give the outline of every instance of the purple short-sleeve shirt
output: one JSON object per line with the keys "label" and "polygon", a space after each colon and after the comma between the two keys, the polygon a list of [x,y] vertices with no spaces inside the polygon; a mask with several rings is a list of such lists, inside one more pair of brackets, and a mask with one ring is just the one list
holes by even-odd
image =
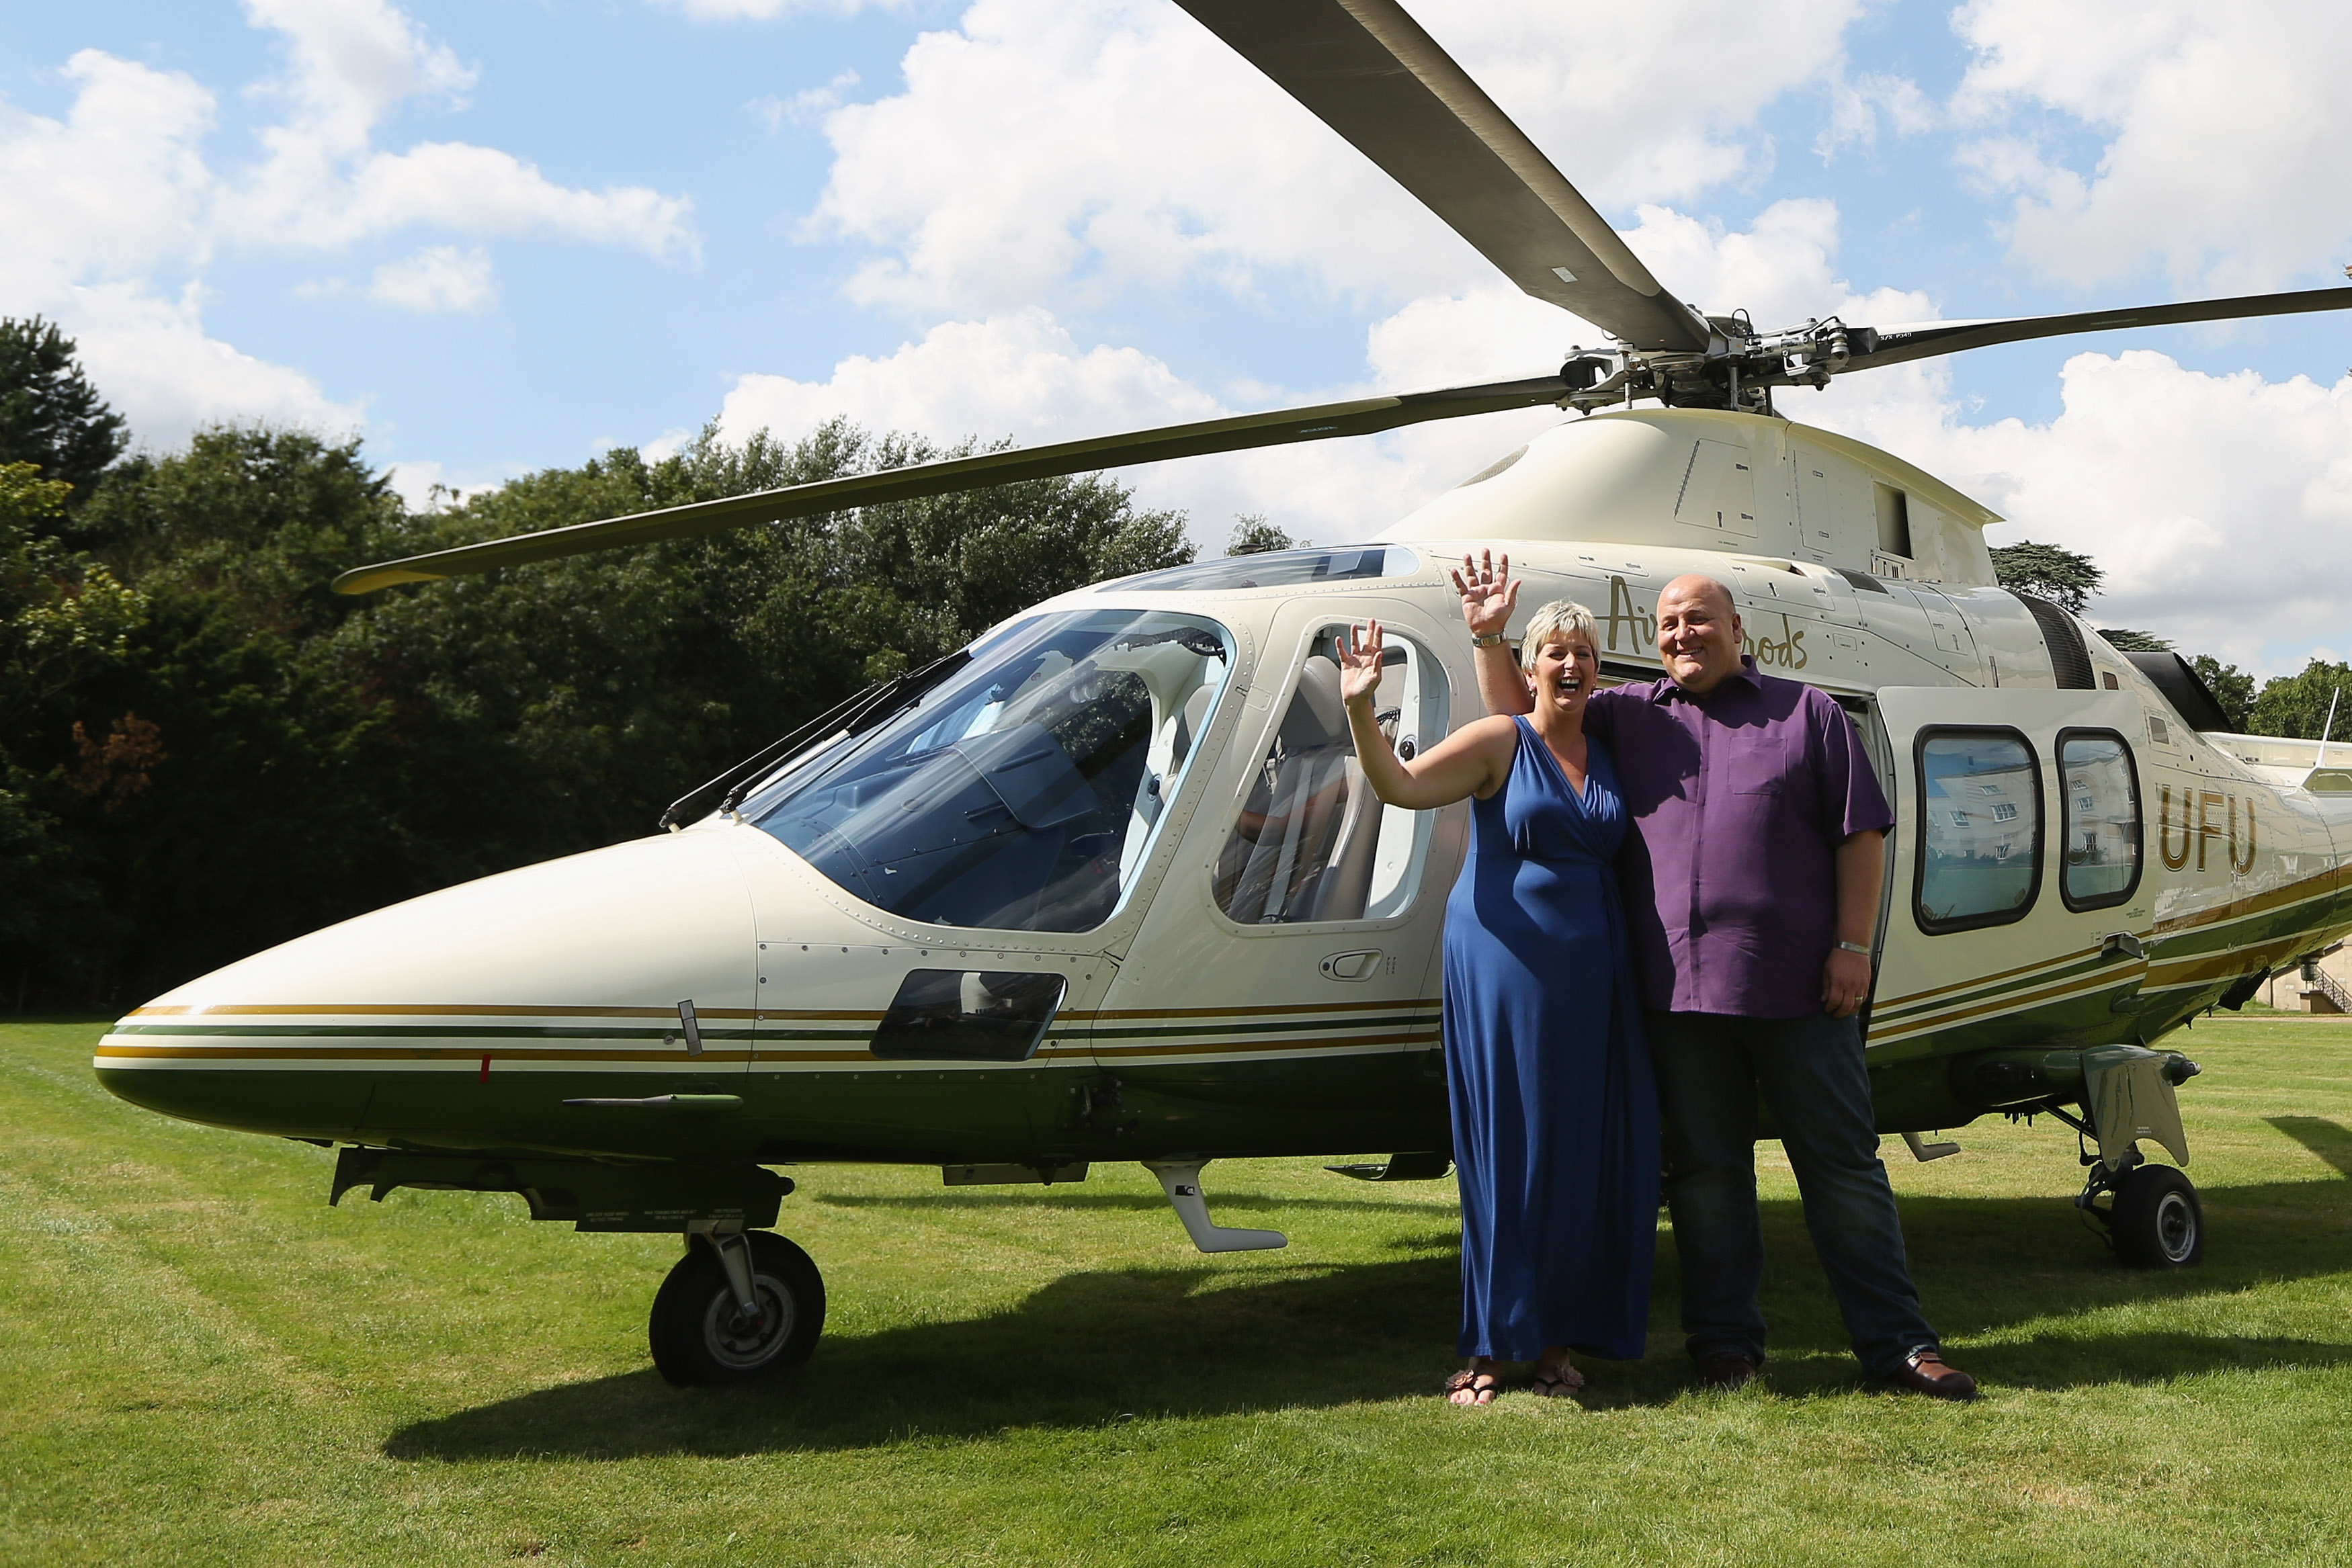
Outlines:
{"label": "purple short-sleeve shirt", "polygon": [[1633,829],[1619,862],[1643,1004],[1649,1009],[1781,1019],[1819,1012],[1822,967],[1835,939],[1835,847],[1852,833],[1889,829],[1894,819],[1853,724],[1832,697],[1809,685],[1763,675],[1743,656],[1741,671],[1700,699],[1664,679],[1596,693],[1590,700],[1586,728],[1610,746]]}

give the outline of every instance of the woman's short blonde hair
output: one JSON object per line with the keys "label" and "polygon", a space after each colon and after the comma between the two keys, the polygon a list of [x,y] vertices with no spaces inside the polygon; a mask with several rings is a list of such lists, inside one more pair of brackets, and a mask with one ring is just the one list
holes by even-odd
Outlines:
{"label": "woman's short blonde hair", "polygon": [[1564,600],[1550,601],[1535,610],[1527,626],[1519,653],[1523,672],[1532,673],[1542,649],[1549,643],[1580,638],[1598,653],[1599,646],[1595,619],[1588,608],[1578,602]]}

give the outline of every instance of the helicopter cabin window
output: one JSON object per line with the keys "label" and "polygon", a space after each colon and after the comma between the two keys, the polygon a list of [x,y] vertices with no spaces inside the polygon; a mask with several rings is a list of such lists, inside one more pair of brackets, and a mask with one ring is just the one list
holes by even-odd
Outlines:
{"label": "helicopter cabin window", "polygon": [[[1340,699],[1335,642],[1347,629],[1333,625],[1318,633],[1271,741],[1252,777],[1244,807],[1213,869],[1213,896],[1230,919],[1245,925],[1378,919],[1399,914],[1412,904],[1435,829],[1433,814],[1381,806],[1364,781]],[[1445,735],[1445,677],[1436,662],[1412,642],[1389,632],[1375,708],[1381,731],[1404,759]]]}
{"label": "helicopter cabin window", "polygon": [[2130,898],[2139,880],[2142,829],[2135,767],[2129,746],[2121,735],[2107,730],[2067,730],[2060,733],[2057,756],[2065,795],[2063,833],[2062,897],[2069,909],[2079,911],[2122,904]]}
{"label": "helicopter cabin window", "polygon": [[1915,915],[1922,930],[1933,934],[1998,925],[2021,918],[2032,908],[2041,883],[2041,766],[2025,737],[2011,729],[1936,728],[1922,732],[1916,747],[1920,816]]}
{"label": "helicopter cabin window", "polygon": [[1000,630],[971,648],[970,663],[908,708],[752,797],[740,812],[850,894],[904,919],[953,926],[1062,932],[1090,930],[1110,917],[1146,862],[1160,820],[1180,788],[1233,663],[1233,642],[1221,625],[1196,616],[1132,609],[1044,614]]}

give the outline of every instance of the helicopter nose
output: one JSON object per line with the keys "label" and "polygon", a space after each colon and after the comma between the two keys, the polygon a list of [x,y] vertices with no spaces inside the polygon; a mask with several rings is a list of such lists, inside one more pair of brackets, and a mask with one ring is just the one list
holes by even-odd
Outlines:
{"label": "helicopter nose", "polygon": [[[125,1016],[100,1043],[92,1064],[105,1087],[131,1103],[191,1121],[294,1137],[350,1138],[369,1122],[371,1102],[442,1107],[469,1121],[460,1092],[516,1073],[740,1071],[749,1052],[758,960],[753,913],[733,828],[717,823],[617,845],[467,883],[346,921],[257,954],[173,989]],[[688,1040],[680,1003],[690,1003],[698,1040]]]}

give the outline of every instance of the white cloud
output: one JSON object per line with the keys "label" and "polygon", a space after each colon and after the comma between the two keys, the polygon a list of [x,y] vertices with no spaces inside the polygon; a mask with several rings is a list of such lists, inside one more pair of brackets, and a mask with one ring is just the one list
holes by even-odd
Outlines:
{"label": "white cloud", "polygon": [[73,106],[62,121],[26,113],[0,102],[0,287],[13,295],[47,298],[77,277],[137,277],[165,262],[200,256],[210,244],[205,219],[215,183],[196,147],[214,119],[215,98],[194,80],[87,49],[71,56],[59,74],[77,89]]}
{"label": "white cloud", "polygon": [[380,0],[248,0],[248,17],[284,37],[289,70],[264,89],[293,105],[288,120],[263,131],[267,158],[227,185],[215,221],[221,232],[244,243],[331,248],[421,224],[485,235],[548,231],[591,242],[633,246],[656,256],[694,254],[689,201],[641,187],[611,185],[597,193],[549,182],[536,167],[501,151],[459,142],[424,142],[397,154],[373,148],[378,123],[392,109],[414,96],[451,96],[471,84],[475,76],[399,10]]}
{"label": "white cloud", "polygon": [[437,460],[403,460],[387,465],[383,473],[390,486],[412,511],[424,512],[447,508],[500,487],[504,483],[527,470],[527,465],[510,464],[500,468],[455,473]]}
{"label": "white cloud", "polygon": [[884,359],[856,355],[838,363],[828,381],[814,383],[770,374],[743,374],[725,399],[720,416],[721,434],[736,442],[764,427],[788,439],[838,413],[877,430],[913,431],[943,442],[1011,435],[1027,444],[1217,415],[1226,412],[1208,394],[1181,382],[1163,362],[1135,349],[1101,346],[1084,350],[1047,312],[1033,308],[980,320],[945,323]]}
{"label": "white cloud", "polygon": [[898,6],[904,0],[659,0],[662,4],[673,5],[697,20],[769,20],[790,12],[825,11],[847,16],[868,6]]}
{"label": "white cloud", "polygon": [[2043,425],[2010,419],[1981,425],[1966,423],[1941,371],[1919,363],[1843,379],[1818,400],[1783,396],[1783,412],[1868,439],[1929,469],[2005,515],[1994,543],[2031,538],[2089,553],[2106,572],[2105,590],[2090,609],[2095,622],[2139,628],[2268,674],[2292,671],[2312,649],[2352,644],[2342,585],[2352,579],[2352,376],[2325,387],[2301,376],[2274,383],[2250,371],[2220,377],[2184,368],[2164,354],[2135,350],[2116,356],[2080,353],[2064,364],[2063,413]]}
{"label": "white cloud", "polygon": [[787,99],[771,94],[753,99],[745,107],[771,135],[778,134],[785,123],[804,124],[816,121],[841,106],[847,92],[860,82],[859,73],[853,69],[845,69],[832,78],[824,87],[803,89]]}
{"label": "white cloud", "polygon": [[[696,254],[688,202],[642,187],[566,188],[507,152],[443,140],[389,152],[373,146],[387,113],[419,97],[455,102],[475,74],[385,0],[247,0],[247,18],[283,42],[285,70],[254,90],[262,100],[285,105],[284,119],[262,131],[263,157],[250,167],[217,169],[204,155],[217,105],[214,92],[192,78],[85,48],[59,72],[76,94],[62,120],[0,107],[0,314],[51,316],[79,340],[84,362],[144,441],[171,444],[205,421],[260,417],[342,434],[362,424],[364,401],[331,399],[308,373],[258,360],[205,333],[202,278],[220,246],[331,252],[421,225],[479,237],[541,231],[670,256]],[[478,309],[493,301],[490,258],[482,250],[442,244],[376,268],[371,296],[414,309]],[[341,277],[297,285],[298,295],[325,298],[347,290]]]}
{"label": "white cloud", "polygon": [[[837,156],[813,228],[871,243],[887,253],[857,272],[851,297],[914,308],[994,310],[1056,297],[1066,286],[1082,300],[1128,284],[1163,285],[1199,276],[1246,292],[1260,271],[1297,269],[1322,289],[1392,303],[1484,282],[1486,265],[1393,183],[1179,8],[1160,0],[977,0],[956,30],[924,34],[904,56],[905,91],[877,102],[844,106],[825,120]],[[1415,14],[1598,203],[1683,199],[1759,166],[1768,152],[1748,128],[1764,104],[1831,69],[1859,0],[1806,0],[1776,8],[1729,9],[1698,1],[1567,9],[1532,0],[1433,0]],[[1715,58],[1738,61],[1738,69],[1691,69],[1694,38]]]}
{"label": "white cloud", "polygon": [[564,187],[549,181],[533,166],[500,151],[462,143],[423,143],[402,154],[375,153],[356,166],[345,179],[321,185],[301,205],[278,215],[274,235],[279,242],[325,247],[425,225],[471,234],[509,235],[545,230],[586,242],[633,246],[657,257],[698,256],[699,246],[688,221],[692,203],[643,187],[609,186],[599,193]]}
{"label": "white cloud", "polygon": [[248,21],[279,33],[294,68],[289,78],[260,89],[286,96],[297,105],[295,122],[332,150],[351,153],[364,148],[377,120],[400,101],[425,93],[453,97],[473,85],[477,76],[443,46],[432,42],[410,18],[383,0],[246,0]]}
{"label": "white cloud", "polygon": [[376,300],[421,313],[479,310],[494,301],[496,291],[490,257],[478,248],[462,252],[453,246],[429,246],[411,256],[376,267],[369,292]]}
{"label": "white cloud", "polygon": [[312,377],[292,368],[262,361],[205,333],[202,320],[203,291],[192,283],[173,298],[162,298],[142,283],[117,282],[71,287],[53,301],[50,308],[76,337],[82,363],[110,402],[126,414],[135,436],[150,445],[175,445],[200,424],[259,419],[336,436],[351,434],[364,423],[364,402],[330,398]]}
{"label": "white cloud", "polygon": [[1826,162],[1848,148],[1874,149],[1883,127],[1898,135],[1914,135],[1933,128],[1939,120],[1939,110],[1910,78],[1888,73],[1864,72],[1848,80],[1841,71],[1830,85],[1831,117],[1814,141],[1814,150]]}
{"label": "white cloud", "polygon": [[[2080,284],[2132,275],[2158,258],[2176,284],[2221,290],[2271,290],[2333,260],[2352,238],[2352,208],[2319,193],[2342,191],[2352,175],[2352,98],[2342,90],[2342,61],[2352,53],[2352,10],[2332,0],[2146,0],[2135,5],[2053,5],[2047,0],[1973,0],[1954,14],[1954,26],[1977,55],[1954,100],[1955,112],[1986,128],[1962,158],[1989,185],[2012,197],[2012,252],[2042,273]],[[2054,110],[2101,141],[2095,157],[2069,161],[2064,145],[2037,134],[2036,119]]]}

